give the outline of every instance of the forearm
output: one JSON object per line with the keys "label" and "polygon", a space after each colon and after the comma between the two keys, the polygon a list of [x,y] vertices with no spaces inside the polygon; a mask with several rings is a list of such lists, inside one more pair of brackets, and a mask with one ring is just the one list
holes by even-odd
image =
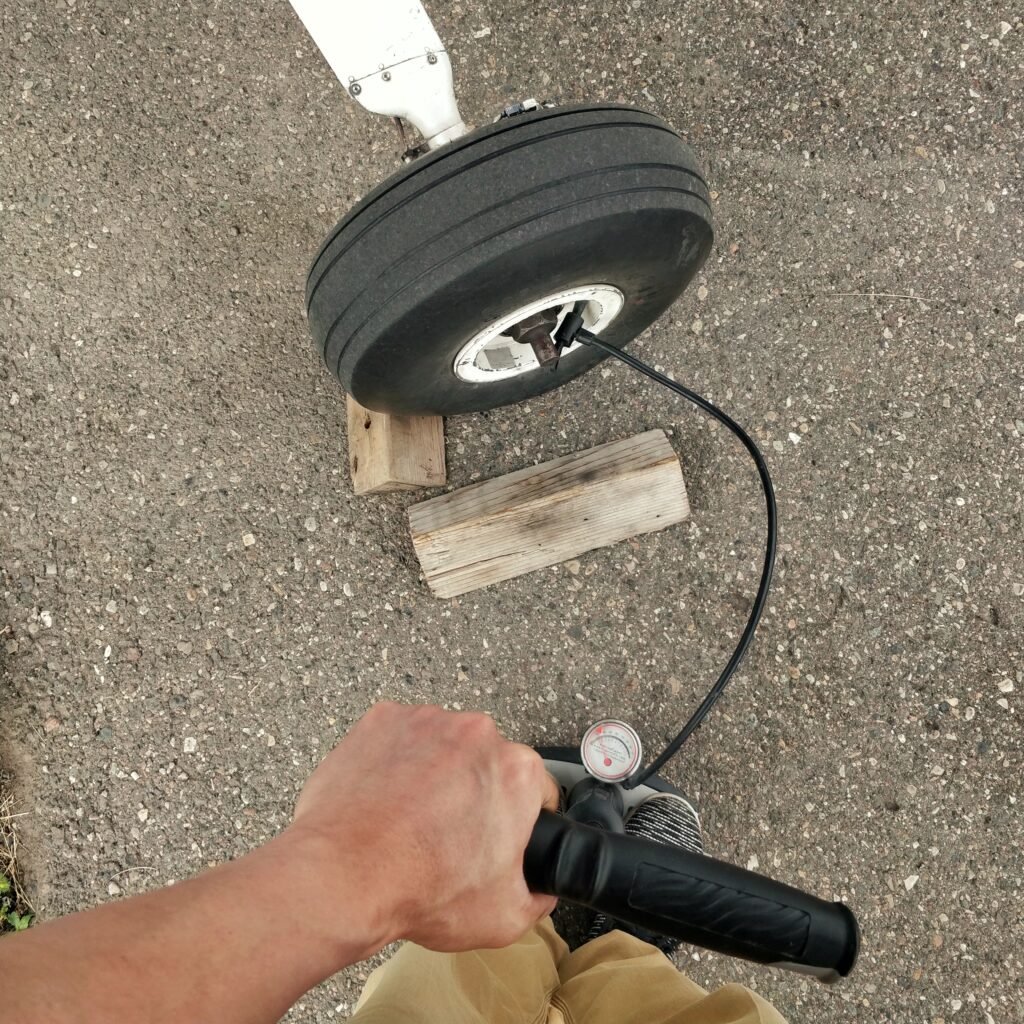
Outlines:
{"label": "forearm", "polygon": [[[182,884],[49,923],[0,942],[0,976],[19,980],[4,995],[5,1017],[34,1024],[100,1024],[114,1020],[128,1024],[178,1024],[182,1021],[227,1024],[261,1024],[278,1020],[301,994],[346,965],[367,957],[393,938],[386,916],[380,910],[380,893],[320,855],[316,839],[285,833],[262,849]],[[346,907],[345,920],[325,919],[325,889],[332,888],[330,905]]]}
{"label": "forearm", "polygon": [[486,715],[383,704],[373,708],[320,764],[303,788],[291,826],[271,843],[239,860],[172,887],[82,913],[0,940],[0,979],[10,979],[0,999],[0,1019],[35,1024],[273,1024],[307,990],[345,966],[367,957],[400,937],[443,951],[498,947],[512,942],[555,905],[551,897],[530,894],[523,873],[523,852],[542,806],[557,807],[559,791],[534,750],[504,740]]}

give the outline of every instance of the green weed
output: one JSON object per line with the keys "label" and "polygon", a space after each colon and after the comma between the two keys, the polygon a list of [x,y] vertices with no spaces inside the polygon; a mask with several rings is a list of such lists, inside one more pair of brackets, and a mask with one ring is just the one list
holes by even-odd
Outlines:
{"label": "green weed", "polygon": [[26,895],[21,887],[17,870],[17,840],[16,817],[13,811],[11,798],[0,795],[0,933],[23,931],[28,928],[34,917]]}

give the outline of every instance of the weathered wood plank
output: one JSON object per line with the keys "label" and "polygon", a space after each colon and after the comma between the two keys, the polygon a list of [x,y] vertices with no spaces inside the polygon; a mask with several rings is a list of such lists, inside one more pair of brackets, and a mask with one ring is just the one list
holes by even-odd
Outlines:
{"label": "weathered wood plank", "polygon": [[402,416],[375,412],[365,409],[349,396],[347,402],[348,443],[350,472],[355,494],[360,495],[371,493],[441,486],[446,482],[443,419],[438,416]]}
{"label": "weathered wood plank", "polygon": [[689,517],[689,505],[679,462],[663,430],[652,430],[442,495],[413,506],[409,511],[412,540],[429,587],[438,597],[451,597],[569,559],[586,551],[620,542],[635,535],[664,529]]}

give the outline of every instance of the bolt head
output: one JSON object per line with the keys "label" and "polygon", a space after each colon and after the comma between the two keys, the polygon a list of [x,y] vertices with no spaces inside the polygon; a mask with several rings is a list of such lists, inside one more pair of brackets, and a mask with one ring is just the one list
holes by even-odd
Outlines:
{"label": "bolt head", "polygon": [[438,58],[436,54],[430,53],[427,57],[428,63],[432,65],[438,63]]}
{"label": "bolt head", "polygon": [[361,85],[357,83],[353,83],[349,89],[351,95],[356,96],[360,94],[362,90]]}

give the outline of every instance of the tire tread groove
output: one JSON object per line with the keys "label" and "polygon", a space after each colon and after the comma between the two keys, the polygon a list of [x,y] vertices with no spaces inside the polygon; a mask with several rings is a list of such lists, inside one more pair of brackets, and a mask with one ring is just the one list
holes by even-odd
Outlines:
{"label": "tire tread groove", "polygon": [[[378,302],[374,311],[360,322],[340,349],[334,368],[335,375],[340,375],[340,363],[348,346],[378,311],[439,266],[499,237],[546,217],[598,199],[606,199],[649,192],[668,192],[700,197],[690,190],[668,186],[640,186],[633,188],[600,193],[554,207],[549,208],[534,216],[520,220],[482,238],[477,239],[470,245],[447,255],[408,280],[398,289],[390,293],[382,302]],[[330,338],[340,322],[343,312],[332,324],[324,338],[322,354],[325,361]]]}
{"label": "tire tread groove", "polygon": [[[653,129],[661,130],[678,138],[677,134],[666,126],[628,122],[614,122],[595,125],[578,126],[540,137],[531,137],[465,164],[420,188],[380,213],[373,221],[360,227],[359,233],[344,247],[333,255],[314,285],[310,289],[310,282],[320,262],[345,228],[356,222],[365,213],[373,209],[389,192],[375,198],[365,206],[352,212],[337,225],[329,241],[322,246],[307,275],[307,310],[317,288],[333,267],[352,246],[384,219],[419,197],[452,179],[465,171],[479,166],[491,160],[505,156],[529,145],[582,131],[621,127]],[[700,173],[694,170],[687,171],[707,189],[707,184]],[[405,178],[394,184],[396,188],[410,179]]]}

